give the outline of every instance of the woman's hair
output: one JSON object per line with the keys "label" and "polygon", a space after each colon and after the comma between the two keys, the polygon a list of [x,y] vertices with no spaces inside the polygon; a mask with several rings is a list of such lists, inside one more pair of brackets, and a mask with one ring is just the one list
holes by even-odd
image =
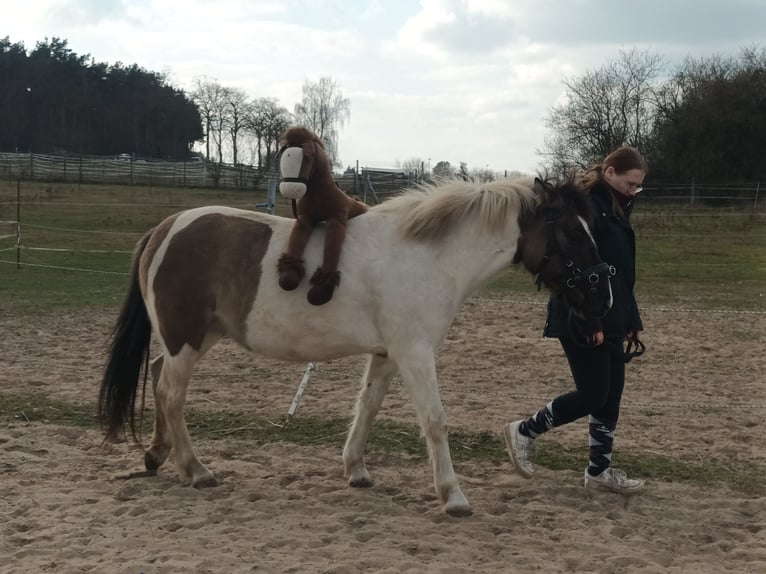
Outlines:
{"label": "woman's hair", "polygon": [[611,166],[618,175],[634,169],[638,169],[642,171],[646,174],[648,170],[648,166],[645,160],[641,154],[636,148],[628,146],[623,146],[618,148],[611,153],[599,164],[597,164],[588,169],[583,176],[583,184],[586,189],[590,189],[594,184],[602,180],[604,171]]}

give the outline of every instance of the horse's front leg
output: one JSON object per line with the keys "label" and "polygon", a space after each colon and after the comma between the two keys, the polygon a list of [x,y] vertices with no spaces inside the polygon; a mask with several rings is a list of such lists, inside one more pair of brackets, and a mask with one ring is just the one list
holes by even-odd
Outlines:
{"label": "horse's front leg", "polygon": [[349,431],[343,452],[344,471],[352,487],[368,487],[373,484],[364,462],[364,452],[373,421],[379,410],[390,383],[397,371],[396,364],[385,356],[377,355],[371,355],[368,361],[365,373],[362,379],[362,387],[356,404],[354,421]]}
{"label": "horse's front leg", "polygon": [[460,488],[453,466],[449,448],[446,416],[440,398],[436,374],[434,350],[426,344],[415,344],[407,348],[400,348],[392,357],[397,363],[414,405],[422,429],[425,436],[433,471],[436,494],[444,505],[445,512],[457,516],[465,516],[471,514],[470,505]]}

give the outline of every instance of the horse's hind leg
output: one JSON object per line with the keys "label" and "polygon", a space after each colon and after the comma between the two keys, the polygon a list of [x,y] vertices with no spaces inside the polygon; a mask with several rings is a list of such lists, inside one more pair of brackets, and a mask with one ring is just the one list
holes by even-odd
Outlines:
{"label": "horse's hind leg", "polygon": [[364,462],[364,451],[374,419],[379,410],[390,383],[397,371],[396,364],[385,356],[371,355],[368,361],[365,373],[362,379],[362,388],[356,404],[354,421],[348,434],[343,453],[344,469],[350,485],[354,487],[367,487],[373,484]]}
{"label": "horse's hind leg", "polygon": [[[161,372],[155,390],[155,406],[157,414],[155,431],[160,428],[159,434],[163,438],[159,442],[160,450],[155,452],[160,455],[166,447],[167,441],[162,433],[167,431],[175,456],[175,465],[182,481],[196,487],[216,486],[217,482],[212,472],[201,463],[194,452],[186,425],[183,410],[188,385],[193,367],[210,347],[219,339],[220,335],[208,335],[199,352],[185,345],[177,356],[165,355],[161,368]],[[164,427],[159,423],[164,419]]]}
{"label": "horse's hind leg", "polygon": [[156,471],[166,460],[170,452],[172,444],[164,412],[162,401],[158,400],[157,390],[164,362],[163,354],[161,354],[151,362],[150,369],[153,393],[155,401],[155,407],[154,430],[150,445],[144,456],[144,461],[146,469],[151,472]]}
{"label": "horse's hind leg", "polygon": [[414,345],[408,348],[399,349],[394,358],[397,362],[415,408],[420,424],[425,436],[429,454],[432,464],[436,494],[444,504],[444,510],[449,514],[463,516],[471,513],[470,505],[460,488],[453,466],[449,449],[446,416],[440,399],[437,381],[434,355],[432,349],[424,345]]}

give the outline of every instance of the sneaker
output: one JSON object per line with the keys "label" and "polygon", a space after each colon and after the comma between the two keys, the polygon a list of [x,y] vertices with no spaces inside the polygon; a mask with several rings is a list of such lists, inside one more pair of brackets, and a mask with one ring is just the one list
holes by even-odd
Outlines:
{"label": "sneaker", "polygon": [[610,467],[597,476],[591,476],[586,468],[584,479],[584,483],[585,487],[599,489],[624,494],[632,494],[641,491],[645,485],[645,481],[638,479],[629,479],[624,471]]}
{"label": "sneaker", "polygon": [[534,439],[522,435],[519,431],[519,427],[522,421],[515,421],[517,422],[508,423],[503,426],[503,432],[507,451],[511,461],[520,475],[525,478],[531,478],[535,471],[534,465],[530,462],[531,448],[534,443]]}

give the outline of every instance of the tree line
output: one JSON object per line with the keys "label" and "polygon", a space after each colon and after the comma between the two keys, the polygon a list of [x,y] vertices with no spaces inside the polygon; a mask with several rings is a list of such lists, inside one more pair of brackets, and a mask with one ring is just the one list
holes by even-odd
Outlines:
{"label": "tree line", "polygon": [[205,141],[205,158],[223,163],[225,155],[235,164],[242,162],[242,148],[253,142],[249,163],[264,167],[272,166],[280,135],[292,124],[299,123],[315,131],[325,143],[333,161],[337,155],[338,128],[349,118],[350,102],[330,77],[304,83],[302,99],[291,113],[274,98],[250,98],[240,89],[223,86],[215,80],[198,78],[190,95],[170,85],[164,76],[135,65],[97,63],[90,55],[79,56],[69,48],[67,40],[56,38],[40,42],[28,53],[23,43],[12,43],[7,37],[0,40],[0,151],[97,155],[127,154],[170,160],[189,160],[196,142]]}
{"label": "tree line", "polygon": [[129,153],[165,159],[184,159],[188,157],[192,144],[203,137],[199,112],[195,104],[182,91],[168,84],[163,75],[143,69],[136,65],[108,64],[97,62],[88,55],[80,56],[69,49],[67,41],[56,38],[39,42],[28,54],[23,43],[12,43],[7,36],[0,43],[0,151],[49,153],[60,152],[93,155],[106,155]]}
{"label": "tree line", "polygon": [[[301,101],[290,111],[271,97],[250,98],[243,90],[221,85],[217,80],[198,77],[190,94],[170,85],[163,75],[133,65],[97,63],[90,55],[78,56],[59,37],[40,42],[28,53],[22,43],[11,43],[8,37],[0,40],[0,151],[109,155],[126,153],[171,160],[188,159],[196,142],[205,141],[205,159],[272,167],[280,136],[289,125],[306,125],[325,142],[330,157],[336,167],[339,130],[350,117],[350,102],[336,82],[327,76],[304,84]],[[766,179],[766,49],[743,48],[738,57],[689,58],[669,71],[662,56],[635,50],[624,51],[601,67],[564,81],[565,97],[547,116],[548,137],[539,153],[545,168],[556,174],[594,164],[620,145],[636,145],[648,159],[652,181],[744,182]],[[444,161],[435,161],[433,175],[493,179],[498,175],[486,169],[469,169],[463,161],[457,168]],[[411,157],[403,168],[424,172],[425,161]]]}
{"label": "tree line", "polygon": [[620,51],[619,56],[602,67],[565,81],[566,101],[552,109],[547,118],[549,136],[541,153],[555,172],[563,172],[574,166],[582,168],[596,163],[621,144],[637,146],[649,161],[651,180],[660,182],[691,181],[710,183],[763,181],[766,177],[766,50],[750,47],[742,49],[739,57],[722,57],[688,58],[670,71],[661,56],[636,50]]}
{"label": "tree line", "polygon": [[350,116],[350,101],[344,97],[338,84],[329,77],[322,77],[316,82],[307,81],[303,83],[302,98],[291,113],[274,98],[268,97],[249,98],[242,89],[221,85],[217,80],[198,77],[191,95],[201,114],[205,135],[205,154],[207,158],[216,158],[220,164],[226,155],[235,164],[243,162],[268,169],[272,167],[282,133],[291,125],[303,125],[315,132],[325,145],[330,161],[337,166],[337,146],[339,129]]}

